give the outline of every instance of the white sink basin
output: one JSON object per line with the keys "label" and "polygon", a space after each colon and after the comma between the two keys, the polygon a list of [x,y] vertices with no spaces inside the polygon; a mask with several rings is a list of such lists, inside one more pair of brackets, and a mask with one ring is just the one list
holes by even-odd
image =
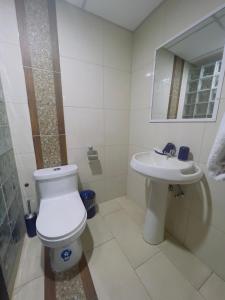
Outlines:
{"label": "white sink basin", "polygon": [[[151,151],[149,152],[145,152],[134,154],[130,163],[132,169],[146,177],[146,204],[147,208],[144,229],[144,239],[151,244],[160,244],[164,239],[165,218],[167,209],[167,204],[168,188],[169,184],[192,184],[202,179],[203,173],[198,165],[192,161],[181,161],[174,157],[169,157],[155,153],[155,151]],[[148,183],[150,178],[150,184]]]}
{"label": "white sink basin", "polygon": [[195,162],[191,161],[183,161],[179,160],[175,157],[168,157],[165,155],[156,154],[154,150],[149,152],[143,152],[135,154],[133,156],[130,164],[133,169],[143,175],[150,177],[152,180],[165,182],[173,184],[190,184],[196,182],[200,180],[203,174],[199,166],[197,166]]}

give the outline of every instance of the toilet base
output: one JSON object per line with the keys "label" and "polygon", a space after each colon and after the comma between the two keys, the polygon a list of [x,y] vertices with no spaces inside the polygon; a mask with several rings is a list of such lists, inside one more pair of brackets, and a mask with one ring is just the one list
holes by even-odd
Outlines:
{"label": "toilet base", "polygon": [[81,258],[82,254],[82,247],[81,243],[80,238],[78,238],[70,244],[62,247],[52,248],[50,248],[50,261],[52,269],[55,272],[62,272],[67,270],[74,266],[74,265],[78,263]]}

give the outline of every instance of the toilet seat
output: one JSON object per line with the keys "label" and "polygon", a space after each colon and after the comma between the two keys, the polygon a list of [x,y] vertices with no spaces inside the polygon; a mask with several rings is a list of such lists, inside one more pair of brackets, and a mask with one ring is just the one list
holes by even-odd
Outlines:
{"label": "toilet seat", "polygon": [[62,244],[63,240],[67,243],[71,240],[78,238],[84,230],[86,223],[87,215],[86,211],[79,194],[77,190],[75,192],[67,194],[57,197],[45,199],[41,199],[39,214],[36,222],[37,234],[46,246],[51,247],[57,247],[58,243]]}

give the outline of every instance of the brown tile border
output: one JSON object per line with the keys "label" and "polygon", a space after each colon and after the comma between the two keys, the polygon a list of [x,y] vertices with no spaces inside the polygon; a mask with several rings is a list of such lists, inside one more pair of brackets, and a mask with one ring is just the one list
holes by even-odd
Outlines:
{"label": "brown tile border", "polygon": [[173,68],[171,84],[169,99],[169,102],[167,116],[168,119],[175,118],[176,115],[177,117],[178,108],[179,104],[179,100],[181,88],[183,73],[184,64],[184,60],[178,56],[175,55],[174,57]]}
{"label": "brown tile border", "polygon": [[56,300],[56,296],[55,281],[54,274],[52,270],[51,269],[49,255],[49,248],[45,247],[44,252],[44,262],[45,270],[44,289],[44,299],[47,300]]}
{"label": "brown tile border", "polygon": [[[50,33],[52,49],[52,56],[54,75],[54,85],[55,89],[56,105],[58,124],[58,131],[59,135],[64,135],[65,133],[64,113],[63,106],[62,87],[61,82],[60,59],[59,53],[58,34],[57,26],[56,9],[56,5],[55,0],[48,0],[49,22]],[[63,165],[67,164],[67,154],[66,141],[65,137],[61,136],[59,141],[60,143],[60,149],[61,161]]]}
{"label": "brown tile border", "polygon": [[27,93],[28,99],[28,103],[30,115],[31,125],[32,130],[32,134],[33,136],[38,135],[40,135],[40,131],[39,126],[37,109],[36,104],[36,100],[34,84],[33,77],[33,73],[31,68],[24,67],[24,71],[26,86]]}
{"label": "brown tile border", "polygon": [[64,133],[63,135],[59,135],[60,152],[61,156],[61,163],[62,165],[66,165],[67,163],[67,157],[66,142],[66,136]]}
{"label": "brown tile border", "polygon": [[[87,300],[98,300],[98,299],[93,282],[91,276],[87,263],[84,253],[78,265],[79,269],[79,274],[82,281],[83,286],[85,294]],[[45,258],[45,264],[44,262],[45,268],[44,290],[45,299],[46,300],[56,300],[56,293],[55,278],[54,273],[51,269],[49,255],[49,248],[45,247],[45,252],[44,250]]]}
{"label": "brown tile border", "polygon": [[87,300],[98,300],[94,285],[92,279],[87,263],[86,259],[84,255],[83,254],[79,264],[80,275],[83,283],[85,293]]}

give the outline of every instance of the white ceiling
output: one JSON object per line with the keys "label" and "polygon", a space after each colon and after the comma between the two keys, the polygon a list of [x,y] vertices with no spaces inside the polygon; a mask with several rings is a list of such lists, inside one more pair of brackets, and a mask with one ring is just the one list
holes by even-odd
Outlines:
{"label": "white ceiling", "polygon": [[79,7],[86,11],[94,14],[123,27],[127,29],[132,31],[136,29],[149,14],[164,0],[65,0]]}

